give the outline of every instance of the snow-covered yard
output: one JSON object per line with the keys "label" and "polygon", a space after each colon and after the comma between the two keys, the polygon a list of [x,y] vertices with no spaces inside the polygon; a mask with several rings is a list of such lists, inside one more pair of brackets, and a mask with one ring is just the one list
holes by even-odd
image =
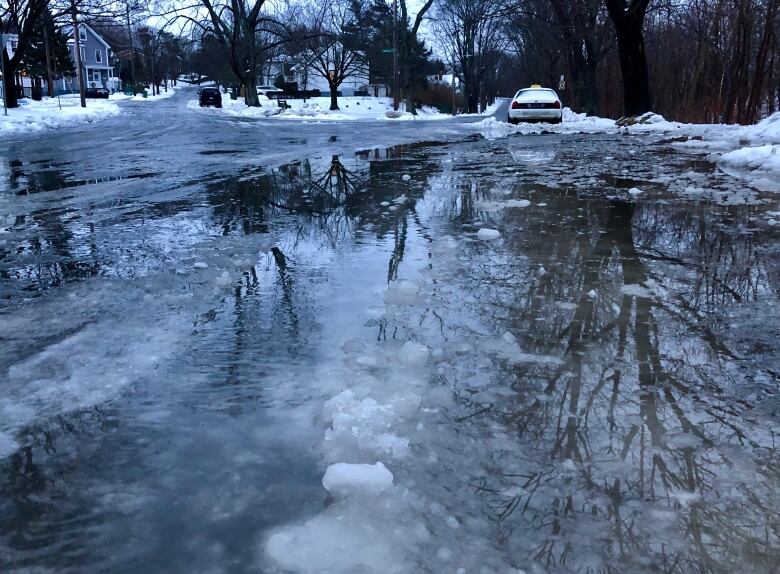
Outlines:
{"label": "snow-covered yard", "polygon": [[[296,119],[323,121],[366,120],[411,121],[430,120],[443,120],[452,119],[451,115],[442,113],[434,108],[426,107],[419,109],[417,117],[404,111],[402,107],[397,114],[393,113],[393,98],[357,97],[340,97],[338,101],[340,110],[330,111],[330,97],[311,98],[307,100],[286,100],[290,108],[286,109],[280,108],[277,101],[268,99],[264,96],[260,97],[261,107],[248,107],[241,98],[232,101],[228,95],[223,95],[223,108],[219,110],[222,114],[234,117]],[[199,109],[198,100],[191,100],[187,106],[193,109]],[[484,116],[495,112],[495,106],[485,111]]]}
{"label": "snow-covered yard", "polygon": [[168,86],[167,90],[163,87],[160,88],[160,93],[156,95],[152,95],[152,90],[147,88],[147,97],[145,97],[141,94],[137,94],[133,96],[120,92],[111,95],[109,99],[117,101],[121,100],[144,101],[148,102],[151,101],[156,101],[172,97],[180,87],[178,86]]}
{"label": "snow-covered yard", "polygon": [[117,115],[121,112],[116,104],[110,101],[95,99],[87,100],[87,108],[81,108],[78,96],[65,95],[58,98],[45,98],[40,101],[25,99],[21,100],[18,108],[8,109],[8,116],[0,115],[0,134],[6,134],[32,132],[48,129],[66,127],[78,124],[93,122]]}

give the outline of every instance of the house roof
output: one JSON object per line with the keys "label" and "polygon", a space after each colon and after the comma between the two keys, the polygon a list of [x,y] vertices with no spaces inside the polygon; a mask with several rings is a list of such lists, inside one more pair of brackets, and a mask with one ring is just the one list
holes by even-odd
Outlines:
{"label": "house roof", "polygon": [[[110,45],[102,38],[102,36],[95,31],[85,23],[80,23],[78,27],[88,30],[92,33],[92,35],[100,41],[106,48],[111,49]],[[63,31],[67,32],[68,34],[72,33],[72,25],[67,25],[63,27]],[[72,38],[68,40],[68,43],[75,42]]]}

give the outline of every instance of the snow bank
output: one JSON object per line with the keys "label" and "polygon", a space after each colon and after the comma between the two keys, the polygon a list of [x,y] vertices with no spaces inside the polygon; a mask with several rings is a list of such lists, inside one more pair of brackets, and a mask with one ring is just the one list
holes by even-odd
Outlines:
{"label": "snow bank", "polygon": [[613,120],[574,113],[568,107],[563,110],[563,122],[559,124],[522,122],[515,125],[509,124],[508,122],[491,117],[468,125],[469,127],[478,131],[487,139],[497,139],[517,134],[525,135],[547,133],[586,133],[617,132],[618,128]]}
{"label": "snow bank", "polygon": [[724,154],[717,158],[717,162],[724,168],[731,168],[739,170],[746,170],[752,172],[771,172],[780,175],[780,145],[766,144],[766,145],[751,147],[744,147]]}
{"label": "snow bank", "polygon": [[167,91],[162,86],[160,89],[160,93],[156,95],[152,95],[152,90],[150,89],[147,90],[147,96],[145,99],[142,94],[137,94],[134,96],[130,96],[129,99],[136,101],[156,101],[169,98],[173,96],[179,88],[176,86],[168,86]]}
{"label": "snow bank", "polygon": [[[306,101],[302,100],[286,100],[291,109],[281,109],[276,100],[271,100],[264,96],[260,97],[260,107],[250,107],[245,104],[243,99],[231,100],[228,95],[223,95],[223,108],[217,111],[225,115],[233,117],[289,119],[294,120],[332,121],[368,120],[397,121],[442,120],[451,119],[451,115],[440,113],[435,108],[422,107],[416,116],[400,109],[392,118],[386,114],[393,111],[392,98],[354,97],[339,97],[339,110],[330,111],[330,98],[326,97],[310,98]],[[188,103],[189,109],[200,109],[196,99]]]}
{"label": "snow bank", "polygon": [[8,116],[0,115],[0,134],[30,133],[48,129],[63,128],[85,123],[92,123],[110,117],[118,115],[121,111],[116,104],[106,100],[87,99],[87,108],[81,108],[78,96],[61,96],[59,104],[57,98],[45,98],[41,101],[35,101],[27,99],[20,100],[20,108],[8,109]]}

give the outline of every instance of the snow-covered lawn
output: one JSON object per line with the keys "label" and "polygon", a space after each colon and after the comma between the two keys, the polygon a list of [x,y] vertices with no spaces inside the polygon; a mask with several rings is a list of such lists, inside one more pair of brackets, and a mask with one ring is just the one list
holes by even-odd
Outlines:
{"label": "snow-covered lawn", "polygon": [[161,86],[159,95],[152,95],[152,89],[147,89],[147,96],[145,99],[142,94],[137,94],[134,96],[119,92],[111,95],[109,99],[115,101],[125,100],[140,101],[155,101],[165,99],[172,97],[179,88],[179,86],[168,86],[167,91]]}
{"label": "snow-covered lawn", "polygon": [[680,149],[706,154],[724,170],[741,172],[760,177],[780,177],[780,111],[756,124],[748,126],[719,124],[690,124],[668,121],[658,114],[646,114],[641,123],[623,127],[618,126],[614,120],[578,114],[567,108],[564,112],[564,122],[558,125],[521,123],[515,126],[491,117],[469,125],[488,139],[495,139],[517,134],[562,133],[646,133],[683,139],[673,144]]}
{"label": "snow-covered lawn", "polygon": [[32,132],[48,129],[64,127],[101,120],[119,114],[120,110],[116,104],[110,101],[99,99],[93,99],[87,100],[87,108],[81,108],[78,96],[65,95],[60,97],[59,103],[57,98],[45,98],[41,101],[35,101],[27,99],[20,100],[20,107],[8,110],[8,116],[0,115],[0,134]]}
{"label": "snow-covered lawn", "polygon": [[[451,119],[452,115],[441,113],[434,108],[426,107],[419,109],[416,117],[401,108],[397,114],[393,114],[393,98],[355,97],[340,97],[338,101],[340,110],[330,111],[330,97],[311,98],[306,101],[300,100],[286,100],[291,109],[281,109],[276,100],[271,100],[263,96],[260,97],[261,107],[250,107],[245,105],[243,99],[231,100],[229,95],[223,95],[223,108],[218,112],[233,117],[294,119],[324,121],[365,120],[378,120],[399,121],[442,120]],[[188,103],[189,108],[199,109],[198,100],[193,100]],[[485,115],[493,113],[492,108],[485,111]]]}

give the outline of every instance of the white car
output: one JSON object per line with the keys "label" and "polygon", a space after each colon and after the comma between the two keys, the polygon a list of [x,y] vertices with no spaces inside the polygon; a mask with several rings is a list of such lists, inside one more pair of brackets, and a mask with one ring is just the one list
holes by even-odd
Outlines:
{"label": "white car", "polygon": [[262,95],[269,96],[269,94],[279,93],[283,93],[283,90],[269,85],[263,85],[257,87],[257,91],[258,95]]}
{"label": "white car", "polygon": [[562,105],[560,99],[555,91],[538,85],[533,85],[528,88],[519,90],[511,102],[508,113],[508,123],[515,124],[521,122],[540,121],[552,123],[562,123]]}

